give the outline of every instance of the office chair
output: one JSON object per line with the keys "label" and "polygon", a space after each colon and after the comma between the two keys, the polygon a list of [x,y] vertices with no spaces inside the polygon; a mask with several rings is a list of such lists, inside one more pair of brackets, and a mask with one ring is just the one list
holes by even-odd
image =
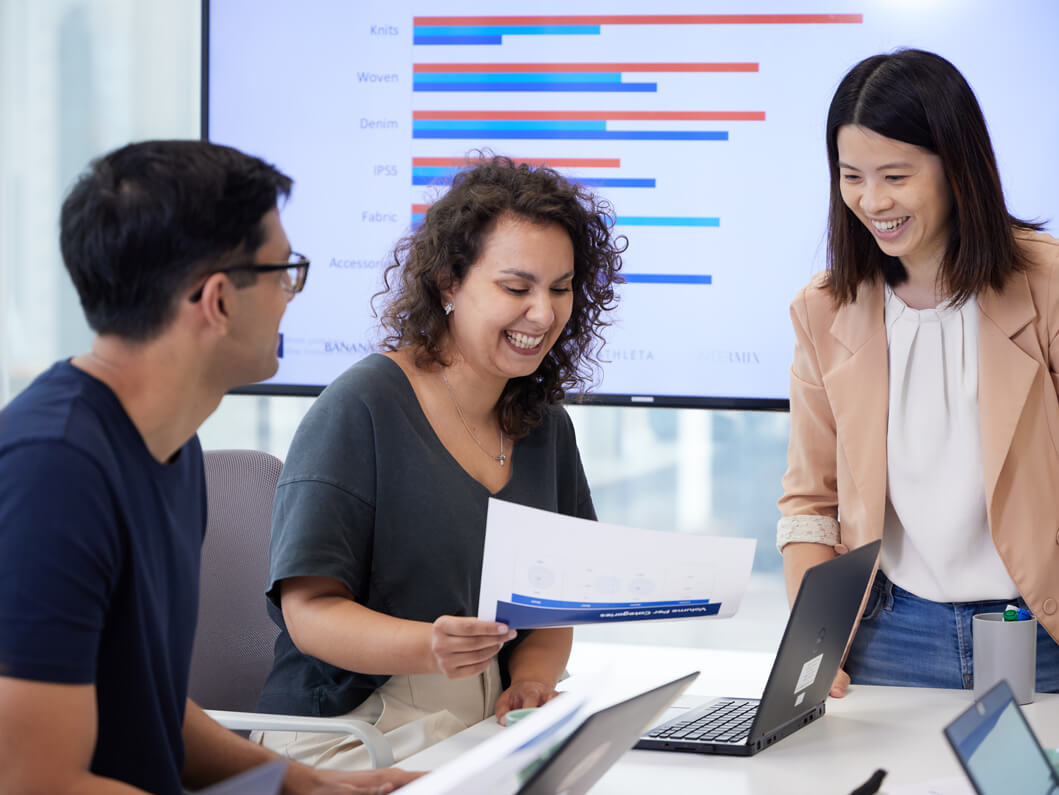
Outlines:
{"label": "office chair", "polygon": [[374,768],[393,765],[393,753],[385,737],[373,725],[359,720],[262,714],[253,711],[263,684],[273,664],[273,646],[279,631],[267,614],[264,592],[267,583],[272,505],[282,463],[267,453],[251,450],[206,451],[204,457],[208,512],[207,532],[202,552],[199,612],[189,680],[189,696],[223,726],[236,731],[264,730],[351,733],[364,743]]}

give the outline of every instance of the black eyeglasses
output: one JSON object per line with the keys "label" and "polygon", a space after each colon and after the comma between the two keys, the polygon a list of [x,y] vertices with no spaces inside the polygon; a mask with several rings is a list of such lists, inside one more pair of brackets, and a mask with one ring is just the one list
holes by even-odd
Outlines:
{"label": "black eyeglasses", "polygon": [[[278,271],[283,272],[283,288],[288,294],[288,300],[304,288],[310,263],[309,259],[300,253],[292,252],[289,256],[287,264],[265,264],[251,263],[219,269],[210,272],[206,278],[216,273],[228,273],[236,271],[273,272]],[[205,280],[188,299],[192,302],[200,301],[204,287]]]}

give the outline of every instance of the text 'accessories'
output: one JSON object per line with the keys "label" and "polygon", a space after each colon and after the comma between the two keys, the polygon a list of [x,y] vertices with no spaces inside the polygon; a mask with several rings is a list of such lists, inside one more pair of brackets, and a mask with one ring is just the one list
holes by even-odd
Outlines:
{"label": "text 'accessories'", "polygon": [[[445,374],[445,368],[441,368],[441,377],[452,400],[462,424],[469,435],[481,451],[498,463],[501,467],[505,465],[507,456],[504,452],[504,436],[502,428],[500,432],[500,451],[499,455],[494,456],[485,449],[472,429],[467,422],[461,407],[453,391]],[[452,303],[446,305],[446,309],[450,310]]]}

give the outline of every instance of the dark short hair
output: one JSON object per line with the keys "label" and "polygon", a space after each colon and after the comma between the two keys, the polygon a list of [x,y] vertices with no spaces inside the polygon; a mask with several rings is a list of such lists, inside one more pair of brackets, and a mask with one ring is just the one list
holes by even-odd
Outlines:
{"label": "dark short hair", "polygon": [[960,304],[988,287],[1000,290],[1011,274],[1027,267],[1015,241],[1014,229],[1041,229],[1043,225],[1015,218],[1007,211],[995,158],[982,111],[968,82],[949,61],[935,54],[911,48],[869,57],[854,66],[842,79],[831,102],[827,118],[826,135],[830,177],[830,198],[827,256],[829,290],[839,305],[856,300],[857,285],[882,277],[892,286],[908,279],[901,261],[882,252],[870,233],[842,201],[836,136],[844,125],[857,125],[894,140],[918,146],[938,156],[953,194],[948,243],[939,274],[954,303]]}
{"label": "dark short hair", "polygon": [[561,402],[567,392],[590,385],[599,363],[596,357],[604,342],[600,331],[609,324],[603,313],[616,307],[614,285],[623,281],[618,272],[626,242],[624,236],[611,236],[615,218],[609,203],[548,167],[517,164],[507,157],[483,157],[477,165],[456,174],[448,191],[427,209],[422,224],[396,245],[393,262],[384,273],[384,290],[372,299],[387,295],[381,318],[384,350],[414,346],[417,366],[446,365],[442,348],[449,329],[442,305],[442,290],[461,282],[482,251],[486,238],[502,215],[511,215],[539,224],[557,224],[568,233],[574,249],[573,306],[570,319],[534,374],[509,381],[498,403],[498,416],[505,434],[521,439],[543,419],[547,405]]}
{"label": "dark short hair", "polygon": [[160,334],[173,319],[179,294],[224,259],[236,255],[251,255],[263,242],[262,218],[291,190],[291,179],[261,160],[225,146],[197,140],[146,141],[128,145],[94,160],[73,186],[61,209],[60,242],[64,264],[72,279],[90,327],[99,334],[114,335],[133,341],[146,341]]}

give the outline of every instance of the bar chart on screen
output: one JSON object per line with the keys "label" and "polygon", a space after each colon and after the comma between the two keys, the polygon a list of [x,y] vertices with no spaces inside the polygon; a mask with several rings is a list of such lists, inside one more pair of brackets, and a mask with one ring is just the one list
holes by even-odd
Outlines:
{"label": "bar chart on screen", "polygon": [[[745,266],[739,264],[733,239],[743,233],[758,211],[737,199],[739,163],[751,174],[770,126],[771,85],[796,68],[762,70],[763,42],[782,30],[790,57],[802,60],[790,43],[803,31],[836,36],[863,22],[861,14],[645,14],[497,16],[418,16],[413,19],[412,122],[413,155],[410,164],[413,225],[421,223],[431,194],[449,184],[454,173],[476,158],[468,149],[505,153],[517,161],[547,165],[612,201],[617,232],[627,237],[623,318],[648,306],[677,308],[670,322],[658,322],[630,330],[624,322],[612,334],[610,353],[622,358],[625,368],[671,370],[676,359],[712,354],[710,369],[726,369],[731,351],[702,351],[700,341],[680,343],[689,337],[688,317],[716,316],[741,298],[734,291],[747,285]],[[764,352],[757,343],[734,359],[734,370],[751,371],[762,365]],[[775,383],[771,394],[781,396],[784,385]]]}
{"label": "bar chart on screen", "polygon": [[[1053,207],[1059,114],[1045,103],[1034,103],[1032,125],[1016,96],[1051,96],[1059,55],[1047,37],[1059,14],[1054,3],[1032,0],[998,10],[986,0],[946,4],[898,3],[888,0],[752,0],[727,4],[697,0],[550,0],[516,5],[474,0],[324,0],[302,5],[278,0],[217,0],[209,5],[207,135],[266,156],[297,178],[296,191],[282,213],[289,237],[315,261],[307,288],[283,318],[284,354],[275,384],[324,385],[374,347],[370,304],[395,243],[418,225],[457,172],[490,153],[554,169],[611,203],[615,234],[627,238],[617,310],[611,314],[595,394],[619,402],[781,408],[787,396],[793,339],[788,304],[811,276],[823,268],[830,182],[823,135],[828,105],[841,75],[865,56],[909,45],[934,50],[951,59],[971,80],[989,122],[1008,201],[1027,218]],[[1017,37],[1019,48],[995,48],[999,36]]]}

